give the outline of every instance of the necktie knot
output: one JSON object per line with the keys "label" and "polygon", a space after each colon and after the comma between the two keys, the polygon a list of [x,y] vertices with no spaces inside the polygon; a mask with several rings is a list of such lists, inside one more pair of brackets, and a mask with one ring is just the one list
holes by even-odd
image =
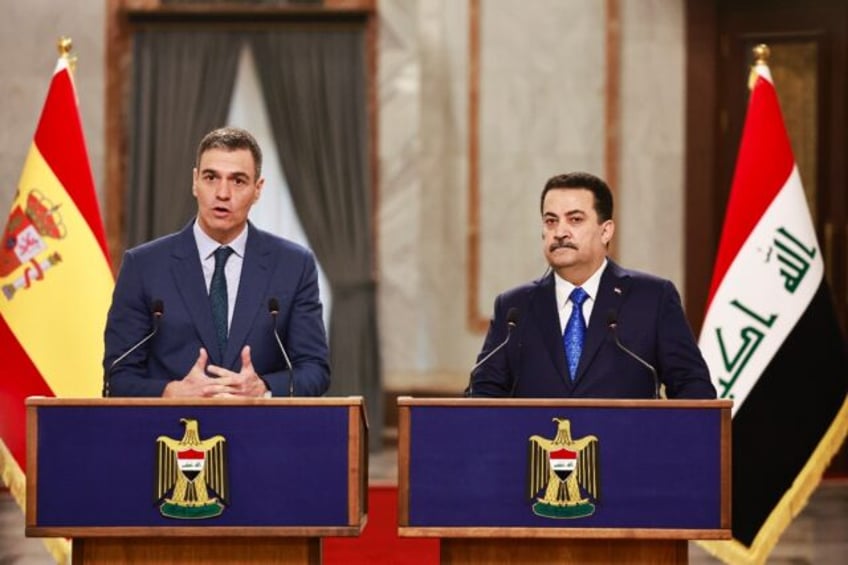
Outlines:
{"label": "necktie knot", "polygon": [[218,247],[214,252],[215,264],[215,270],[218,271],[223,269],[229,257],[233,253],[233,249],[227,246]]}
{"label": "necktie knot", "polygon": [[577,307],[581,307],[585,301],[589,296],[587,292],[581,287],[575,287],[572,291],[569,298],[572,303]]}

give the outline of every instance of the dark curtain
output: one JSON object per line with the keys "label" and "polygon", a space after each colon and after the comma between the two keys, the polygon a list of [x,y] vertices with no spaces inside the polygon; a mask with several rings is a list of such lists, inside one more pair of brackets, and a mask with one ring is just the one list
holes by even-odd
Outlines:
{"label": "dark curtain", "polygon": [[366,88],[365,35],[362,29],[320,30],[252,33],[251,43],[274,135],[294,204],[310,243],[329,280],[333,299],[329,333],[333,376],[330,394],[338,396],[363,395],[369,415],[371,449],[379,449],[382,431],[383,409],[372,239],[373,227]]}
{"label": "dark curtain", "polygon": [[243,40],[249,36],[277,146],[296,209],[310,243],[330,282],[333,300],[329,331],[332,373],[331,396],[363,395],[369,415],[371,449],[380,449],[383,417],[382,379],[376,311],[376,293],[373,269],[371,178],[369,160],[364,29],[322,30],[291,30],[245,33],[186,30],[137,32],[134,37],[126,221],[127,248],[179,229],[197,212],[191,192],[191,175],[197,143],[207,131],[226,124]]}
{"label": "dark curtain", "polygon": [[196,203],[191,193],[192,173],[197,145],[205,133],[225,124],[230,105],[241,45],[241,35],[222,32],[189,31],[141,31],[134,35],[133,56],[133,78],[131,88],[128,184],[126,207],[126,246],[130,247],[181,228],[196,212]]}

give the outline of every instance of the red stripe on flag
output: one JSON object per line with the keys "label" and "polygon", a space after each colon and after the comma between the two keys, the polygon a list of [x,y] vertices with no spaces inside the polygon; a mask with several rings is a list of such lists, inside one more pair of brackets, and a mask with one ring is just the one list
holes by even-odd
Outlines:
{"label": "red stripe on flag", "polygon": [[25,460],[25,399],[29,396],[55,396],[15,337],[4,318],[0,315],[0,354],[2,358],[2,368],[0,374],[0,435],[21,469],[26,469]]}
{"label": "red stripe on flag", "polygon": [[789,139],[784,124],[775,88],[771,82],[759,76],[751,93],[723,228],[707,302],[707,309],[731,264],[752,231],[786,182],[794,166],[794,159]]}
{"label": "red stripe on flag", "polygon": [[63,68],[53,76],[34,137],[34,141],[44,159],[74,202],[95,236],[108,263],[110,262],[106,239],[91,171],[73,83],[68,68]]}

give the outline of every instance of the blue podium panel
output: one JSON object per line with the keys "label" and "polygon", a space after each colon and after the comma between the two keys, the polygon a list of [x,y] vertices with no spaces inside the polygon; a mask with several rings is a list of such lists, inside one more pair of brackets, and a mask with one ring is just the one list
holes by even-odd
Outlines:
{"label": "blue podium panel", "polygon": [[408,495],[408,523],[401,526],[415,528],[525,528],[718,530],[728,528],[726,506],[730,494],[722,488],[722,478],[729,466],[729,448],[722,440],[730,414],[713,406],[700,409],[695,402],[682,405],[661,401],[633,401],[552,405],[502,402],[494,406],[474,400],[457,401],[457,405],[417,404],[410,399],[408,410],[408,440],[400,443],[408,452],[408,477],[400,479]]}
{"label": "blue podium panel", "polygon": [[[93,404],[39,406],[31,415],[35,421],[30,431],[35,434],[35,519],[32,525],[42,528],[99,528],[207,526],[224,527],[351,527],[349,470],[360,465],[349,448],[350,438],[358,432],[351,430],[350,407],[340,402],[333,405],[230,404],[176,405],[153,403],[129,405],[101,401]],[[206,472],[204,486],[190,482],[201,472]],[[180,505],[180,501],[199,499],[213,502]],[[171,486],[177,476],[189,479]],[[219,506],[218,514],[207,510]]]}

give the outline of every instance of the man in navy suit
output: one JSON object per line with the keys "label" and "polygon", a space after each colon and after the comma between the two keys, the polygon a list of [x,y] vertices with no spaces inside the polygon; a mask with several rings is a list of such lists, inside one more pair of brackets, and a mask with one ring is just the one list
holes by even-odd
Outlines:
{"label": "man in navy suit", "polygon": [[[663,388],[667,398],[713,399],[716,393],[706,365],[684,313],[678,291],[670,281],[648,274],[625,269],[606,256],[614,231],[612,192],[603,180],[586,172],[574,172],[549,178],[541,194],[543,250],[551,271],[540,279],[502,293],[495,299],[493,319],[466,392],[466,396],[513,397],[655,398]],[[581,350],[574,360],[574,373],[569,369],[564,334],[573,306],[570,295],[577,286],[588,296],[582,304],[582,315],[587,324]]]}
{"label": "man in navy suit", "polygon": [[[261,177],[262,153],[251,133],[237,128],[221,128],[208,133],[198,145],[192,189],[198,207],[196,217],[182,230],[128,250],[123,258],[106,323],[104,366],[106,377],[104,396],[215,397],[320,396],[327,391],[330,381],[327,338],[323,322],[315,257],[303,247],[254,227],[248,220],[248,212],[260,196],[265,179]],[[210,298],[211,285],[223,290],[216,293],[220,323],[216,326]],[[227,246],[220,273],[215,276],[216,248]]]}

